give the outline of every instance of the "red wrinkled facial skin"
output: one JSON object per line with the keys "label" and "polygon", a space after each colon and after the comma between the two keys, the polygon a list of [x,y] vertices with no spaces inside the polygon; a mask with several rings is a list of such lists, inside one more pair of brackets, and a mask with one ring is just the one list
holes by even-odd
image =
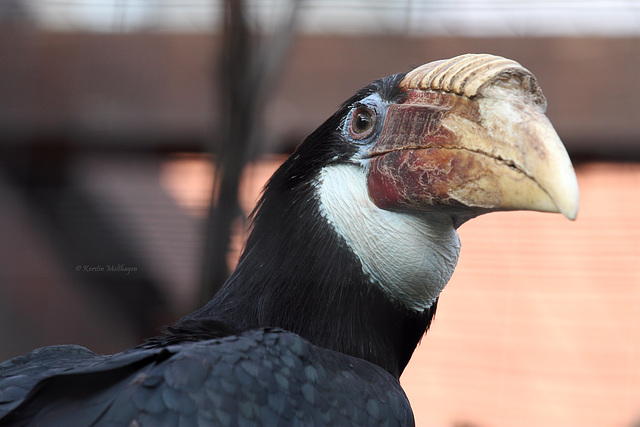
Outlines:
{"label": "red wrinkled facial skin", "polygon": [[435,148],[424,149],[395,151],[372,159],[368,179],[369,194],[372,200],[379,208],[388,210],[417,209],[427,210],[431,207],[453,203],[450,194],[450,190],[470,176],[474,170],[473,157],[461,150],[446,150]]}
{"label": "red wrinkled facial skin", "polygon": [[452,94],[423,92],[412,92],[405,103],[391,106],[388,111],[380,138],[372,149],[368,179],[369,196],[379,208],[389,210],[417,209],[428,210],[437,205],[445,205],[453,202],[450,195],[450,189],[467,182],[478,169],[474,156],[460,148],[459,141],[455,134],[442,126],[442,121],[450,112],[455,111],[473,119],[477,117],[475,106],[470,100]]}

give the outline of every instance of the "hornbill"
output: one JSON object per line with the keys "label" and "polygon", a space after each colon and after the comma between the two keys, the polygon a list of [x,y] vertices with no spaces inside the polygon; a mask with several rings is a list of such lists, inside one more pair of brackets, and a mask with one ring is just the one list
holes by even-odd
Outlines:
{"label": "hornbill", "polygon": [[523,210],[559,212],[574,220],[578,207],[578,186],[572,164],[557,134],[544,114],[547,104],[534,76],[517,62],[496,56],[470,54],[423,65],[408,72],[383,78],[360,90],[301,144],[270,179],[252,216],[252,229],[236,270],[209,303],[138,347],[113,355],[98,355],[80,346],[49,346],[0,364],[0,425],[152,426],[161,425],[414,425],[412,411],[398,380],[434,315],[438,298],[453,273],[461,248],[456,229],[472,217],[496,211]]}

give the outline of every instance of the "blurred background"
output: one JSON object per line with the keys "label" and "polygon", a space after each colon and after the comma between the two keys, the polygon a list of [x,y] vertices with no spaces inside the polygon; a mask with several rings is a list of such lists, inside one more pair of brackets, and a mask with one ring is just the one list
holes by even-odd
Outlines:
{"label": "blurred background", "polygon": [[640,4],[636,1],[514,0],[349,0],[263,1],[165,0],[3,0],[0,4],[0,361],[48,344],[76,343],[105,354],[135,345],[206,301],[233,266],[246,234],[246,219],[265,181],[296,145],[352,94],[375,79],[428,62],[470,52],[498,54],[517,60],[536,75],[549,102],[548,113],[575,163],[581,190],[581,210],[574,224],[557,215],[529,213],[489,214],[460,228],[463,247],[459,267],[441,297],[436,319],[401,379],[421,426],[640,426]]}

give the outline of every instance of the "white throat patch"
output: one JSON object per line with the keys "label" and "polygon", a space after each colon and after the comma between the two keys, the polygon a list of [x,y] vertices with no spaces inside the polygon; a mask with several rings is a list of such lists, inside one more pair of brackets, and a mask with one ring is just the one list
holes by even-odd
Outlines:
{"label": "white throat patch", "polygon": [[424,213],[419,215],[382,210],[371,201],[368,194],[365,169],[356,165],[331,165],[322,169],[317,186],[320,200],[321,212],[359,259],[365,274],[395,300],[412,310],[423,311],[432,305],[452,275],[456,265],[460,249],[460,241],[448,215]]}

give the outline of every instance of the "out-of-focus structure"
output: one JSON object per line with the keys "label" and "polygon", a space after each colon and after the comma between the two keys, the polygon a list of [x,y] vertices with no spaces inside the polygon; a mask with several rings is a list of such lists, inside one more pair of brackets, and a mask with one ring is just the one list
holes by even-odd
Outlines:
{"label": "out-of-focus structure", "polygon": [[[577,166],[582,199],[577,222],[567,223],[552,215],[516,214],[488,216],[463,226],[461,263],[441,299],[437,319],[402,379],[420,425],[632,426],[640,417],[640,8],[636,1],[398,1],[301,1],[296,17],[295,38],[266,102],[259,144],[242,176],[240,205],[247,214],[265,180],[288,152],[356,90],[375,79],[427,61],[470,52],[487,52],[515,59],[535,73],[549,101],[548,113]],[[220,130],[218,57],[221,53],[223,2],[163,0],[13,0],[0,3],[0,334],[0,360],[39,346],[74,342],[103,353],[125,349],[191,310],[196,302],[202,272],[204,223],[212,189],[213,161],[208,152]],[[266,38],[276,34],[292,2],[247,1],[247,20]],[[237,221],[231,265],[242,243],[243,224]]]}

